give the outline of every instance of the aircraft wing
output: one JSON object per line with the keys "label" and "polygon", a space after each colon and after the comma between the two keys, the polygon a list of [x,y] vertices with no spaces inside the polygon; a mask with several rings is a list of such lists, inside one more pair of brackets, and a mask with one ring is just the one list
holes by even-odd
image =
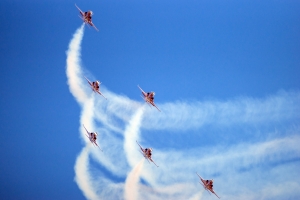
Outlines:
{"label": "aircraft wing", "polygon": [[144,150],[140,144],[136,141],[140,148],[143,153],[144,153]]}
{"label": "aircraft wing", "polygon": [[161,112],[161,110],[157,107],[153,101],[149,101],[150,104],[157,108],[157,110]]}
{"label": "aircraft wing", "polygon": [[94,143],[103,153],[103,151],[99,146],[95,140]]}
{"label": "aircraft wing", "polygon": [[160,167],[152,160],[151,156],[150,158],[147,158],[152,162],[158,167]]}
{"label": "aircraft wing", "polygon": [[88,80],[90,79],[88,79],[84,76],[86,80],[87,80],[91,87],[93,87],[92,83]]}
{"label": "aircraft wing", "polygon": [[90,21],[91,22],[87,22],[90,26],[94,27],[96,31],[99,31],[95,25]]}
{"label": "aircraft wing", "polygon": [[220,200],[220,197],[211,189],[209,189],[211,193],[215,194]]}
{"label": "aircraft wing", "polygon": [[141,89],[139,85],[138,86],[142,93],[145,98],[147,96],[146,92],[145,92]]}
{"label": "aircraft wing", "polygon": [[91,139],[90,134],[84,125],[85,124],[83,124],[85,131],[86,129],[87,134],[86,135],[91,142],[93,143],[93,141]]}
{"label": "aircraft wing", "polygon": [[75,5],[79,11],[82,16],[84,16],[83,10],[82,12],[81,10],[75,3]]}
{"label": "aircraft wing", "polygon": [[202,178],[196,171],[196,173],[200,179],[203,184],[204,184],[204,179],[202,179]]}
{"label": "aircraft wing", "polygon": [[83,123],[84,130],[85,129],[89,136],[89,133],[85,126],[84,125]]}
{"label": "aircraft wing", "polygon": [[107,99],[99,90],[95,91],[102,96],[107,100]]}

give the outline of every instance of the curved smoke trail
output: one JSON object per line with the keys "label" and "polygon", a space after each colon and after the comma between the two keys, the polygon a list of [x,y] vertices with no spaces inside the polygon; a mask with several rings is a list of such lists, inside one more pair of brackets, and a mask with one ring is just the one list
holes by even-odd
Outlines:
{"label": "curved smoke trail", "polygon": [[[124,149],[127,159],[129,163],[132,167],[135,165],[137,156],[132,154],[138,154],[138,150],[137,145],[134,141],[138,140],[139,131],[144,111],[144,107],[141,107],[132,118],[129,122],[128,125],[125,130],[124,135]],[[134,200],[139,199],[138,196],[139,187],[138,189],[139,178],[141,173],[142,167],[143,169],[144,158],[142,158],[142,159],[132,170],[128,175],[126,180],[125,183],[124,194],[124,198],[127,200]]]}
{"label": "curved smoke trail", "polygon": [[[75,181],[87,199],[132,199],[136,198],[155,199],[200,199],[204,190],[199,186],[197,178],[194,172],[200,170],[202,175],[208,178],[216,178],[215,188],[217,193],[225,199],[246,199],[269,198],[280,199],[284,198],[297,199],[300,195],[299,172],[298,174],[300,149],[299,143],[300,139],[300,114],[300,92],[283,92],[260,99],[246,98],[244,97],[227,101],[187,102],[174,102],[158,105],[165,111],[158,115],[154,114],[155,110],[142,107],[139,103],[124,96],[115,94],[107,90],[103,90],[109,100],[104,103],[101,98],[96,98],[83,90],[87,87],[83,83],[83,76],[80,64],[80,47],[83,36],[84,27],[82,25],[73,36],[67,52],[67,64],[66,71],[70,91],[82,108],[80,123],[81,136],[87,143],[77,158],[74,168],[76,174]],[[157,144],[155,150],[155,160],[160,166],[158,170],[150,165],[143,165],[138,163],[142,156],[138,154],[135,142],[146,130],[161,131],[148,137],[164,137],[165,141],[156,140]],[[103,141],[103,149],[105,153],[100,153],[94,148],[88,148],[89,143],[82,128],[82,122],[92,131],[100,131],[99,142]],[[195,141],[206,141],[210,131],[215,131],[213,135],[221,141],[216,144],[202,142],[205,146],[195,146]],[[174,141],[182,139],[191,143],[188,148],[173,148]],[[95,167],[94,163],[99,164],[101,171]],[[248,134],[248,141],[245,140],[244,134]],[[143,108],[148,115],[143,115]],[[264,176],[267,169],[269,176]],[[231,186],[238,185],[238,190]],[[130,197],[129,191],[134,191]],[[141,177],[143,183],[138,182]]]}
{"label": "curved smoke trail", "polygon": [[82,104],[87,98],[87,96],[83,89],[82,84],[81,74],[82,74],[80,65],[81,59],[80,60],[81,52],[80,54],[81,46],[81,42],[83,37],[84,29],[84,25],[83,23],[81,27],[77,29],[70,42],[69,45],[67,52],[66,51],[67,57],[67,61],[66,59],[67,64],[66,68],[66,72],[68,80],[68,84],[71,92],[78,102]]}
{"label": "curved smoke trail", "polygon": [[[89,98],[83,89],[82,78],[82,71],[80,65],[81,61],[80,57],[81,43],[83,36],[84,28],[83,24],[79,29],[77,29],[70,42],[69,47],[67,53],[67,63],[66,72],[68,80],[70,91],[77,101],[81,104],[82,108],[81,119],[81,124],[84,124],[91,129],[95,129],[92,122],[94,117],[94,100],[93,96]],[[89,165],[89,154],[91,153],[87,142],[87,144],[78,156],[74,167],[75,173],[75,180],[78,186],[82,191],[84,195],[87,199],[98,199],[100,198],[96,192],[90,172]],[[126,154],[130,154],[130,150],[132,153],[132,147],[136,145],[131,142],[137,140],[138,136],[138,132],[143,114],[144,108],[145,107],[141,107],[136,113],[130,121],[124,133],[125,137],[124,149],[126,152]],[[126,180],[125,187],[125,198],[130,199],[137,199],[137,186],[139,178],[140,172],[141,172],[144,160],[141,160],[138,164],[129,174]],[[87,140],[85,136],[85,130],[81,129],[81,133],[82,138]],[[130,161],[131,165],[134,165],[133,161],[129,155],[127,158]]]}
{"label": "curved smoke trail", "polygon": [[[66,67],[66,74],[68,79],[68,83],[70,91],[75,98],[83,107],[82,116],[89,116],[89,118],[85,117],[82,117],[81,121],[87,125],[91,126],[89,123],[92,115],[91,111],[93,106],[93,98],[89,100],[82,86],[82,78],[81,80],[82,73],[80,65],[81,59],[80,60],[81,52],[80,54],[81,46],[81,42],[83,38],[84,32],[84,23],[79,29],[77,29],[70,42],[69,47],[66,53],[67,54]],[[89,173],[89,154],[90,150],[87,144],[82,150],[77,159],[74,168],[76,176],[75,175],[75,180],[79,188],[80,188],[87,199],[98,199],[97,195],[94,191],[91,182],[92,178]],[[85,138],[85,134],[82,129],[82,138]]]}
{"label": "curved smoke trail", "polygon": [[144,161],[145,160],[143,157],[142,159],[132,170],[128,175],[126,180],[125,182],[124,195],[124,199],[127,200],[135,200],[139,199],[138,196],[138,192],[139,190],[138,185],[141,172],[143,167]]}
{"label": "curved smoke trail", "polygon": [[75,180],[78,186],[82,191],[85,197],[92,200],[94,199],[98,199],[97,195],[93,189],[93,185],[91,184],[92,180],[91,181],[92,177],[90,177],[89,172],[89,150],[87,145],[85,148],[83,148],[81,152],[77,158],[74,169],[76,174]]}

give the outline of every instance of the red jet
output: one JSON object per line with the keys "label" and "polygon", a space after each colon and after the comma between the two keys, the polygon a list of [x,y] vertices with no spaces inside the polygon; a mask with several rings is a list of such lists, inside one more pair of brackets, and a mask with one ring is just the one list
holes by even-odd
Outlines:
{"label": "red jet", "polygon": [[214,194],[219,198],[221,198],[214,192],[213,187],[213,179],[211,180],[205,180],[201,178],[203,177],[200,177],[200,175],[196,172],[200,179],[201,180],[200,184],[202,184],[205,190],[206,189],[208,191],[209,191]]}
{"label": "red jet", "polygon": [[84,125],[83,126],[85,129],[87,133],[86,135],[93,144],[96,145],[102,152],[102,150],[98,145],[96,141],[97,139],[97,134],[98,136],[97,132],[89,132]]}
{"label": "red jet", "polygon": [[100,86],[101,82],[97,81],[92,82],[90,81],[85,77],[85,78],[88,82],[94,92],[96,92],[101,95],[106,99],[107,99],[100,91]]}
{"label": "red jet", "polygon": [[99,31],[96,27],[92,22],[92,18],[93,12],[91,11],[90,10],[85,12],[81,11],[81,10],[75,3],[75,5],[79,11],[81,15],[82,16],[78,16],[85,22],[83,23],[88,24],[93,27],[98,31]]}
{"label": "red jet", "polygon": [[155,92],[147,92],[147,93],[142,90],[139,86],[138,84],[138,86],[141,91],[143,95],[143,97],[142,97],[145,101],[158,109],[159,112],[161,110],[156,106],[154,102],[154,98]]}
{"label": "red jet", "polygon": [[151,155],[152,157],[152,148],[145,148],[145,149],[136,141],[139,146],[141,150],[141,152],[143,155],[148,161],[149,163],[149,160],[154,163],[158,168],[159,166],[152,160]]}

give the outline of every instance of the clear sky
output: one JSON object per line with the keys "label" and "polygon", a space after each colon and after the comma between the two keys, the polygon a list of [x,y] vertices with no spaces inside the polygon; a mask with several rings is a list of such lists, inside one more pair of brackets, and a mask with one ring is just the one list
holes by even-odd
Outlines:
{"label": "clear sky", "polygon": [[[66,1],[1,0],[0,5],[1,28],[0,47],[1,51],[0,96],[0,159],[0,199],[207,199],[218,199],[208,194],[199,183],[196,171],[205,179],[214,179],[214,191],[223,199],[300,199],[300,193],[300,152],[300,1],[219,0],[198,1],[194,0],[177,1],[153,0]],[[94,23],[101,32],[82,25],[75,3],[84,11],[92,10]],[[145,91],[156,91],[155,101],[161,112],[144,104],[138,87],[138,83]],[[143,160],[135,140],[139,141],[143,147],[153,147],[153,158],[160,168]],[[82,123],[91,131],[97,131],[102,152],[92,146],[84,135]],[[97,79],[101,81],[101,90],[108,100],[92,92],[83,76],[87,76],[92,81]]]}

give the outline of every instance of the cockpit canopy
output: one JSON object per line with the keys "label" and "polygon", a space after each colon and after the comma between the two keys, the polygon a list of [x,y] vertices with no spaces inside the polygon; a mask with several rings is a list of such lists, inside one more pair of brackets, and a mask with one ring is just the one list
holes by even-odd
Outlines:
{"label": "cockpit canopy", "polygon": [[91,135],[96,135],[97,137],[97,132],[91,132]]}

